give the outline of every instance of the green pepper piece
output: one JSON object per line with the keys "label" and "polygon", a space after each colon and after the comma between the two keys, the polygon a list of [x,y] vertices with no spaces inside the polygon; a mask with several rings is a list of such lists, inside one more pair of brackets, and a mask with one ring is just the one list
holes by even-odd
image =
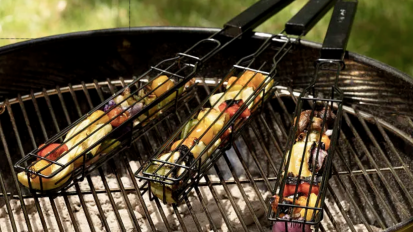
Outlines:
{"label": "green pepper piece", "polygon": [[197,119],[193,119],[191,120],[187,123],[182,131],[181,135],[181,139],[183,139],[187,137],[189,132],[193,126],[195,126],[199,121]]}

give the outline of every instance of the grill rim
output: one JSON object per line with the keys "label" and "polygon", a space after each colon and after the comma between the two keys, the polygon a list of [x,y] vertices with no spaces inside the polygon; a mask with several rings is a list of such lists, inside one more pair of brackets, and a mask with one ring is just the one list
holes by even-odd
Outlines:
{"label": "grill rim", "polygon": [[[0,47],[0,56],[11,52],[29,47],[51,42],[58,42],[63,40],[88,38],[91,36],[114,36],[124,34],[124,35],[138,33],[151,33],[155,31],[158,32],[175,32],[200,34],[210,35],[221,30],[221,28],[205,27],[199,27],[167,26],[142,26],[144,27],[118,28],[100,29],[66,33],[62,34],[47,36],[20,42]],[[396,68],[377,60],[364,55],[353,52],[347,50],[344,58],[353,60],[357,62],[371,66],[386,72],[412,84],[413,84],[413,78],[406,73]],[[319,43],[306,40],[300,38],[300,44],[311,48],[320,49],[322,45]],[[265,39],[272,36],[272,34],[260,32],[253,32],[252,39]]]}

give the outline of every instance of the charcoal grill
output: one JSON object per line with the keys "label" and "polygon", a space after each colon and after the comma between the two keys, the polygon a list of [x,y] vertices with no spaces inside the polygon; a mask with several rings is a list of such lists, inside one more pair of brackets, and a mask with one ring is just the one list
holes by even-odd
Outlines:
{"label": "charcoal grill", "polygon": [[[0,116],[1,157],[6,161],[1,163],[0,180],[2,209],[0,215],[3,231],[103,231],[200,231],[204,230],[225,231],[252,231],[269,230],[271,223],[266,219],[267,207],[287,138],[287,133],[292,123],[292,114],[300,92],[311,82],[314,71],[314,62],[318,57],[320,46],[311,42],[300,40],[300,45],[284,57],[278,67],[280,79],[274,97],[243,131],[232,147],[192,191],[180,206],[166,206],[156,199],[150,202],[146,184],[136,180],[133,174],[155,151],[179,124],[180,116],[171,115],[144,134],[142,139],[94,172],[84,181],[57,195],[41,195],[31,193],[17,182],[13,164],[43,141],[67,126],[137,75],[144,72],[154,63],[174,55],[177,50],[185,50],[188,45],[216,33],[217,29],[197,28],[147,27],[145,28],[119,29],[74,33],[33,40],[3,47],[0,52],[0,87],[3,112]],[[384,230],[393,231],[412,222],[413,211],[412,138],[413,127],[411,107],[413,82],[410,77],[384,64],[353,53],[346,53],[346,70],[341,72],[338,84],[344,93],[343,110],[343,121],[339,142],[333,162],[333,175],[329,183],[324,216],[320,231],[373,231]],[[252,33],[220,53],[199,71],[197,80],[200,84],[194,101],[187,104],[188,110],[181,114],[189,114],[191,107],[199,102],[238,59],[253,52],[271,35],[260,33]],[[321,89],[327,94],[332,84],[330,79],[320,77]],[[276,42],[271,49],[278,50]],[[273,52],[267,54],[270,60]]]}

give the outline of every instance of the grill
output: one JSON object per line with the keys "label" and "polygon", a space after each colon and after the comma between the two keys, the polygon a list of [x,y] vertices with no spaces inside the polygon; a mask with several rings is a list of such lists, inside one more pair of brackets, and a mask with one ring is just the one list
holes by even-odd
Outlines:
{"label": "grill", "polygon": [[[194,93],[194,97],[178,112],[169,115],[152,128],[148,129],[132,147],[122,152],[70,188],[58,194],[38,195],[19,185],[12,165],[40,144],[66,127],[123,86],[134,81],[132,77],[147,70],[150,65],[173,55],[173,53],[217,32],[213,29],[185,28],[137,28],[129,30],[118,29],[70,34],[29,41],[5,47],[0,50],[0,88],[4,111],[0,116],[1,157],[6,161],[0,164],[1,212],[2,231],[120,231],[268,231],[272,224],[267,220],[268,204],[285,149],[288,133],[293,121],[292,115],[299,95],[312,79],[314,71],[313,63],[318,57],[320,45],[300,40],[300,46],[289,52],[279,64],[278,73],[280,80],[273,97],[259,114],[254,115],[229,149],[201,180],[180,205],[167,206],[157,199],[150,199],[146,182],[135,178],[134,173],[155,152],[180,124],[180,120],[190,114],[234,63],[246,54],[253,53],[270,35],[255,33],[235,42],[198,71],[197,81],[200,85]],[[413,147],[411,110],[413,81],[409,77],[381,63],[356,54],[348,53],[345,60],[347,68],[341,72],[338,84],[344,92],[342,125],[332,167],[332,176],[328,184],[321,231],[393,231],[412,222],[413,202],[413,183],[411,151]],[[320,91],[327,95],[333,83],[329,78],[322,76],[318,80]],[[269,59],[282,45],[276,43],[263,55]]]}

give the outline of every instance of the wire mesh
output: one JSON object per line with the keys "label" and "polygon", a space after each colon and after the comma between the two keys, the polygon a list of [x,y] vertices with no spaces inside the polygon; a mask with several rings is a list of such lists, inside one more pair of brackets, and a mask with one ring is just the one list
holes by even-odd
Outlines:
{"label": "wire mesh", "polygon": [[[132,142],[139,138],[143,131],[155,123],[157,117],[171,112],[189,97],[194,96],[188,93],[194,90],[192,76],[197,71],[197,66],[239,37],[232,38],[224,37],[218,32],[207,38],[198,42],[186,51],[173,58],[165,59],[117,92],[69,126],[61,131],[34,150],[29,153],[15,164],[15,168],[26,173],[26,177],[21,176],[25,181],[30,189],[43,192],[58,191],[67,188],[71,180],[82,180],[89,173],[122,150],[130,146]],[[148,79],[146,83],[141,83],[144,78]]]}
{"label": "wire mesh", "polygon": [[[204,175],[215,163],[231,146],[233,139],[246,122],[252,113],[263,107],[265,101],[273,94],[278,62],[292,49],[293,45],[288,37],[277,35],[266,40],[256,52],[239,60],[228,73],[197,108],[191,116],[187,118],[174,135],[169,138],[154,155],[152,159],[135,173],[136,177],[149,181],[150,188],[153,195],[159,198],[165,203],[180,203]],[[282,44],[274,55],[271,63],[257,61],[262,53],[270,47],[273,42],[282,42]]]}
{"label": "wire mesh", "polygon": [[[294,113],[294,121],[289,134],[281,164],[273,192],[275,194],[271,200],[268,217],[270,221],[275,221],[273,231],[294,231],[298,230],[309,231],[311,225],[318,231],[320,223],[323,218],[323,209],[328,183],[332,169],[332,161],[341,126],[343,92],[336,86],[341,71],[344,67],[344,63],[340,61],[317,60],[315,74],[312,83],[300,93]],[[327,97],[318,97],[316,81],[320,75],[324,75],[335,81]]]}

